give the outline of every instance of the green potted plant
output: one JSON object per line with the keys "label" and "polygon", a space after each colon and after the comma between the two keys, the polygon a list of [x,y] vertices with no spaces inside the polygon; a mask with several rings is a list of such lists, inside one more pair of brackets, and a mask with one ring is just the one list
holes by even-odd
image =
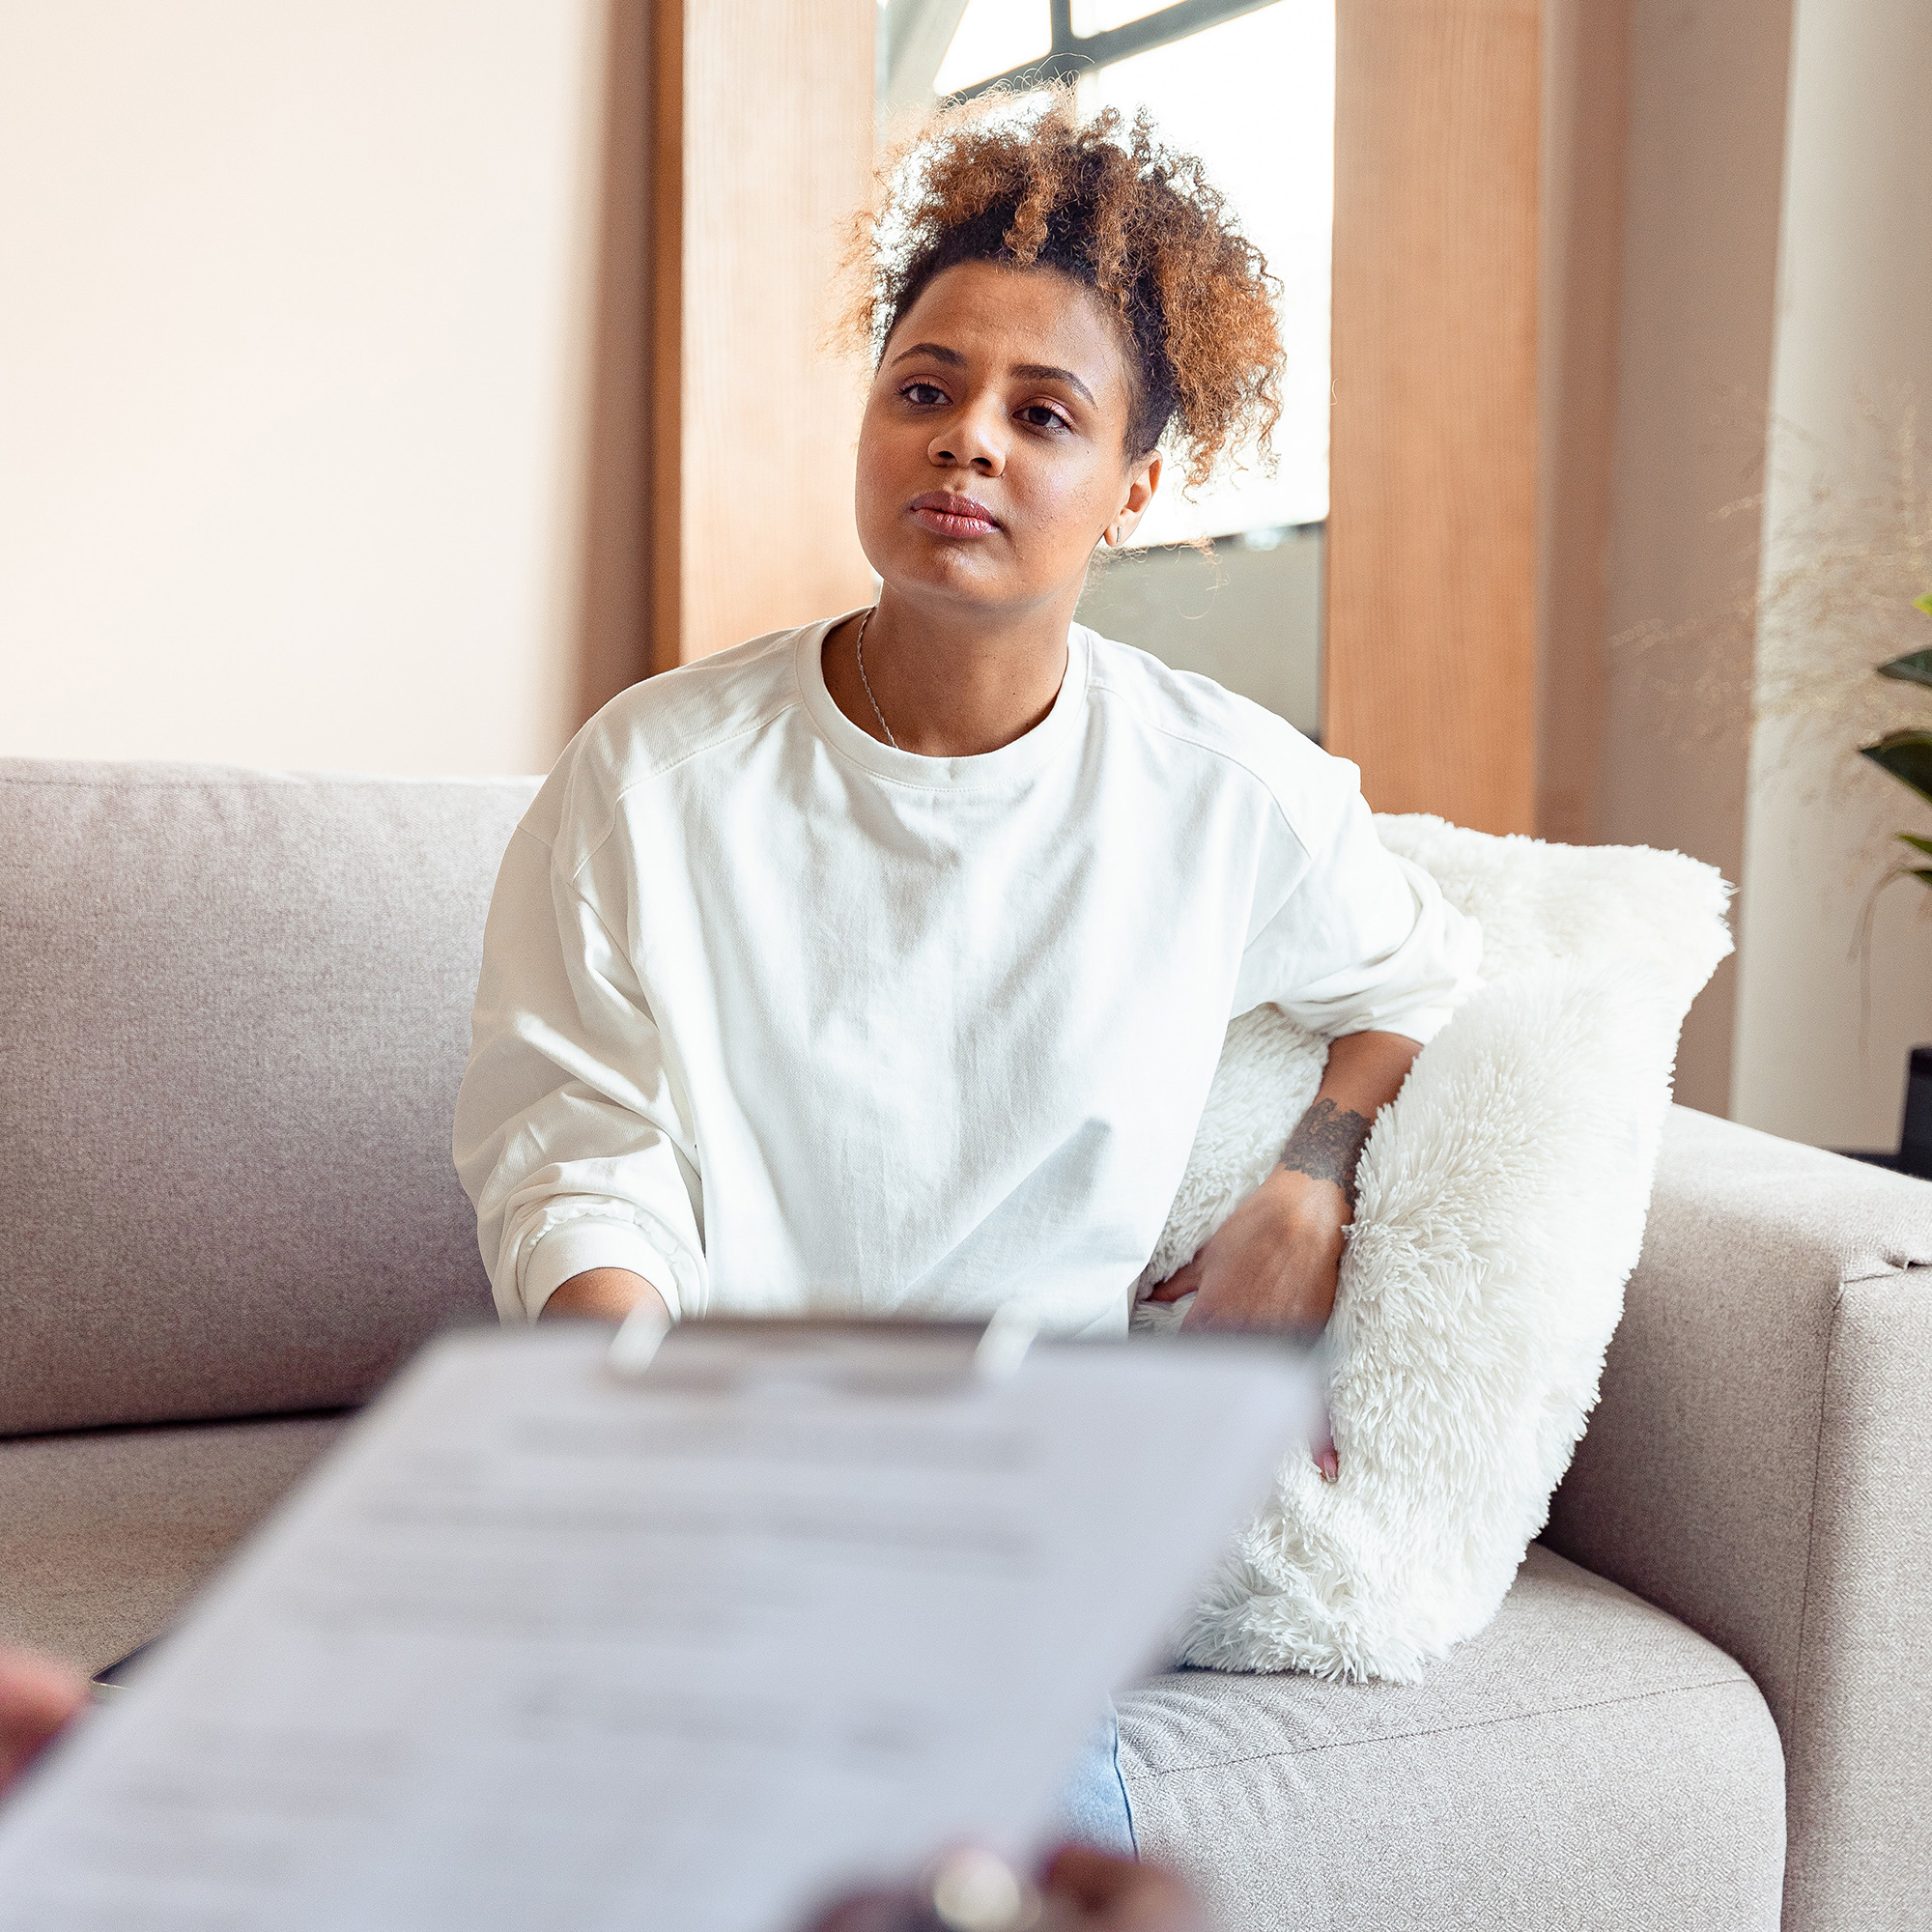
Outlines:
{"label": "green potted plant", "polygon": [[[1917,727],[1895,730],[1861,748],[1860,752],[1932,805],[1932,729]],[[1932,647],[1902,655],[1877,667],[1877,675],[1932,689]],[[1932,839],[1902,831],[1895,836],[1919,860],[1932,860]],[[1887,878],[1912,876],[1932,888],[1932,865],[1901,863]],[[1932,592],[1914,599],[1915,608],[1932,616]]]}

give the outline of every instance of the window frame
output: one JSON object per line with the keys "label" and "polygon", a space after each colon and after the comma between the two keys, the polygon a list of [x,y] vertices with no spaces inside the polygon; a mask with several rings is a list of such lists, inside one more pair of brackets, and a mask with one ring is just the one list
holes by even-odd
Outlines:
{"label": "window frame", "polygon": [[977,81],[943,97],[950,100],[968,100],[1000,88],[1041,86],[1089,73],[1275,4],[1275,0],[1177,0],[1141,19],[1084,37],[1072,28],[1072,0],[1049,0],[1050,50],[1046,56]]}

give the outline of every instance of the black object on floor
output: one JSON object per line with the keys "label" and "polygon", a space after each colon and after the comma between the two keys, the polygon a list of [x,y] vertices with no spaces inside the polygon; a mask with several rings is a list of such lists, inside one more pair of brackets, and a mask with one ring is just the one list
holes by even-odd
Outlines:
{"label": "black object on floor", "polygon": [[1905,1104],[1897,1164],[1901,1171],[1924,1178],[1932,1178],[1932,1046],[1915,1046],[1910,1053]]}
{"label": "black object on floor", "polygon": [[1922,1179],[1932,1179],[1932,1046],[1922,1045],[1911,1048],[1899,1149],[1893,1153],[1855,1150],[1840,1150],[1849,1157]]}

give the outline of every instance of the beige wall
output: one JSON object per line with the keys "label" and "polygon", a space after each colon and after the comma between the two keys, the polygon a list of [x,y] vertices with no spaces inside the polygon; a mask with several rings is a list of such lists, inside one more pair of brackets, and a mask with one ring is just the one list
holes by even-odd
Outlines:
{"label": "beige wall", "polygon": [[[1932,13],[1918,0],[1551,0],[1545,303],[1541,824],[1554,836],[1670,844],[1709,860],[1739,883],[1739,955],[1692,1009],[1679,1063],[1680,1097],[1802,1141],[1877,1149],[1895,1144],[1907,1048],[1932,1037],[1932,931],[1923,889],[1905,881],[1880,895],[1863,954],[1860,928],[1894,830],[1932,834],[1926,810],[1855,754],[1884,724],[1857,707],[1881,658],[1932,641],[1904,600],[1932,585],[1932,537],[1922,482],[1932,376],[1932,131],[1921,95],[1932,61]],[[1920,495],[1905,504],[1889,444],[1917,394]],[[1605,295],[1616,316],[1606,343],[1600,323]]]}
{"label": "beige wall", "polygon": [[[1722,622],[1755,577],[1757,518],[1747,510],[1727,515],[1760,489],[1773,340],[1790,0],[1627,0],[1628,119],[1606,528],[1602,539],[1602,754],[1586,798],[1566,800],[1567,824],[1589,824],[1598,839],[1681,848],[1740,880],[1743,853],[1750,634]],[[1719,1113],[1729,1112],[1734,971],[1726,965],[1691,1010],[1680,1051],[1676,1090],[1684,1102]],[[1689,623],[1697,635],[1647,653],[1611,645],[1646,625],[1667,632]],[[1576,575],[1593,563],[1587,535],[1574,534],[1562,566]]]}
{"label": "beige wall", "polygon": [[[1822,721],[1794,734],[1789,723],[1761,726],[1748,818],[1735,1099],[1738,1119],[1791,1137],[1830,1145],[1887,1149],[1896,1145],[1907,1050],[1932,1037],[1932,933],[1922,886],[1903,880],[1879,896],[1867,962],[1855,946],[1868,893],[1891,862],[1887,839],[1896,830],[1932,834],[1932,818],[1906,789],[1858,760],[1855,704],[1871,663],[1932,643],[1932,631],[1905,600],[1932,588],[1932,527],[1921,467],[1916,503],[1898,502],[1885,437],[1917,395],[1921,453],[1932,437],[1932,127],[1925,87],[1932,71],[1932,13],[1923,0],[1798,0],[1774,403],[1778,428],[1767,507],[1768,571],[1826,571],[1812,592],[1768,600],[1762,653],[1789,653],[1809,679],[1847,664],[1852,681]],[[1860,421],[1867,406],[1881,417],[1877,434]]]}
{"label": "beige wall", "polygon": [[159,756],[403,772],[529,770],[548,763],[575,718],[585,411],[605,19],[604,0],[0,0],[0,752],[44,755]]}

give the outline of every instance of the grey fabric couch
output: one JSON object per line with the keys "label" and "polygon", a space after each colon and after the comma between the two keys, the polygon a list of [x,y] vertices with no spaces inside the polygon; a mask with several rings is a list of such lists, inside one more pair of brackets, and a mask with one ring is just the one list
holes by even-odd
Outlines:
{"label": "grey fabric couch", "polygon": [[[1680,1111],[1667,1137],[1646,1247],[1586,1440],[1499,1618],[1415,1689],[1178,1672],[1122,1698],[1122,1760],[1147,1851],[1192,1871],[1226,1927],[1737,1928],[1932,1928],[1932,1187]],[[529,783],[298,779],[222,769],[0,762],[0,1634],[99,1666],[156,1632],[404,1355],[445,1321],[489,1319],[490,1300],[446,1147],[487,895]]]}

